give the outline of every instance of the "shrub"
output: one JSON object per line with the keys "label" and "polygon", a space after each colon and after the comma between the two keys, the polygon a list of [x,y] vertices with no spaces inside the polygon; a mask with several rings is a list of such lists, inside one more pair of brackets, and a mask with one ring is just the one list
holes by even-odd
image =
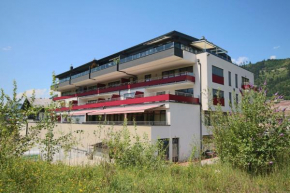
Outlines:
{"label": "shrub", "polygon": [[271,171],[275,165],[283,164],[284,158],[289,155],[290,149],[289,143],[290,141],[290,127],[289,120],[284,116],[284,112],[274,108],[273,106],[274,102],[284,97],[277,94],[267,101],[265,88],[261,88],[257,91],[252,85],[250,90],[240,91],[240,94],[242,98],[241,102],[237,103],[235,102],[231,108],[231,112],[225,113],[222,111],[220,106],[216,106],[216,111],[212,111],[211,114],[213,120],[213,130],[214,140],[217,150],[219,156],[223,162],[228,162],[235,166],[244,169],[253,173],[262,173]]}
{"label": "shrub", "polygon": [[[157,167],[161,166],[164,162],[163,156],[163,152],[158,151],[158,143],[153,143],[149,141],[147,136],[140,137],[136,132],[134,134],[130,133],[129,129],[128,129],[125,120],[124,124],[123,129],[119,131],[110,130],[106,139],[103,140],[103,143],[108,147],[109,151],[109,157],[114,160],[116,164],[122,167],[140,166],[141,167],[145,166],[148,167]],[[137,128],[135,126],[135,132]]]}

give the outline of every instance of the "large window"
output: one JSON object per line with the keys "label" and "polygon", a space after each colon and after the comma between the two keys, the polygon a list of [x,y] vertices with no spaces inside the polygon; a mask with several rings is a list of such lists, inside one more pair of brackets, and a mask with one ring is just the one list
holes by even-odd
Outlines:
{"label": "large window", "polygon": [[187,67],[181,68],[179,70],[180,75],[185,75],[194,73],[193,72],[193,67],[191,66]]}
{"label": "large window", "polygon": [[232,85],[231,80],[231,72],[229,70],[228,75],[228,81],[230,87]]}
{"label": "large window", "polygon": [[224,91],[219,90],[215,89],[213,89],[213,98],[224,98]]}
{"label": "large window", "polygon": [[193,88],[186,88],[188,89],[183,89],[177,90],[175,91],[175,95],[186,96],[193,96]]}
{"label": "large window", "polygon": [[229,92],[229,102],[231,106],[232,104],[232,94],[233,93]]}
{"label": "large window", "polygon": [[225,102],[224,104],[224,91],[219,90],[215,89],[213,89],[213,104],[216,105],[221,104],[219,105],[224,106]]}
{"label": "large window", "polygon": [[212,66],[212,82],[220,84],[224,85],[222,84],[224,84],[224,80],[223,69],[219,68],[215,66]]}
{"label": "large window", "polygon": [[168,78],[176,76],[175,75],[175,70],[168,70],[170,71],[166,71],[162,72],[162,78]]}
{"label": "large window", "polygon": [[108,83],[108,86],[111,87],[115,87],[120,85],[120,81],[114,81],[116,82],[112,82]]}
{"label": "large window", "polygon": [[215,66],[212,66],[212,72],[213,74],[218,76],[223,77],[223,69],[219,68]]}
{"label": "large window", "polygon": [[145,82],[151,81],[151,74],[147,74],[149,75],[145,75]]}

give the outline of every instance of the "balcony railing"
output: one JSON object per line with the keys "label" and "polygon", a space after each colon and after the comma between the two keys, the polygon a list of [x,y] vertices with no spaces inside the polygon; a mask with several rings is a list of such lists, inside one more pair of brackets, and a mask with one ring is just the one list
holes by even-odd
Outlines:
{"label": "balcony railing", "polygon": [[[135,54],[131,55],[121,59],[119,63],[121,64],[144,57],[163,51],[170,49],[174,47],[193,53],[197,53],[197,50],[195,50],[191,47],[179,43],[171,42],[157,47],[155,48],[151,48],[145,51]],[[117,65],[117,61],[113,61],[106,64],[91,69],[91,73],[98,71],[103,70],[110,67]],[[71,79],[72,79],[89,74],[90,73],[89,70],[88,70],[72,76],[71,75]],[[70,77],[65,77],[67,78],[60,79],[59,82],[60,83],[65,82],[70,80]]]}
{"label": "balcony railing", "polygon": [[[153,126],[166,126],[168,125],[166,121],[127,121],[126,125],[136,125]],[[82,124],[90,124],[107,125],[124,125],[124,121],[85,121],[87,122],[82,122]]]}
{"label": "balcony railing", "polygon": [[[78,96],[78,97],[91,95],[117,91],[121,90],[125,90],[130,88],[134,88],[159,85],[171,83],[175,82],[188,81],[195,82],[194,75],[192,72],[182,72],[180,73],[173,74],[167,77],[161,76],[148,79],[142,79],[134,81],[123,83],[117,84],[119,85],[101,87],[96,89],[90,89],[85,91],[77,92],[78,93],[74,92],[67,93],[67,94],[60,97],[55,97],[54,100],[59,100],[68,98]],[[67,96],[69,97],[64,97]]]}
{"label": "balcony railing", "polygon": [[168,101],[175,102],[192,104],[196,104],[200,103],[198,98],[194,98],[190,95],[186,96],[180,95],[180,92],[174,93],[173,94],[169,92],[153,92],[155,93],[150,93],[135,95],[134,97],[130,98],[121,98],[106,100],[95,101],[91,103],[69,107],[64,107],[56,110],[59,111],[68,111],[72,110],[89,109],[104,107],[116,106],[137,104],[150,103]]}
{"label": "balcony railing", "polygon": [[117,65],[117,62],[115,61],[111,61],[113,62],[110,62],[106,64],[96,67],[91,69],[91,73],[105,69],[113,66]]}

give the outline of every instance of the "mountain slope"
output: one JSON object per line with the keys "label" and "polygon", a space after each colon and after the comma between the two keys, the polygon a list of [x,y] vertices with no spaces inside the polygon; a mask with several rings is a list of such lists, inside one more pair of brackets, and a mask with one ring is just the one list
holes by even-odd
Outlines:
{"label": "mountain slope", "polygon": [[290,58],[286,58],[288,59],[283,59],[267,60],[261,61],[254,64],[249,63],[251,64],[243,65],[242,67],[254,73],[255,81],[255,85],[259,86],[263,84],[266,79],[267,83],[267,87],[268,91],[267,96],[271,96],[277,92],[280,94],[284,95],[284,98],[290,100]]}

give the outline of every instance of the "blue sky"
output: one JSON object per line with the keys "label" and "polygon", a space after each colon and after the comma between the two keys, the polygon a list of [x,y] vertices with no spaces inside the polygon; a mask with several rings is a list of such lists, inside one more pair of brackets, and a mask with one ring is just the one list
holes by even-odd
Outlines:
{"label": "blue sky", "polygon": [[272,57],[277,59],[290,57],[290,0],[283,0],[245,0],[241,1],[235,0],[222,0],[216,1],[212,0],[186,1],[179,0],[153,1],[148,0],[144,1],[129,0],[119,1],[104,1],[90,0],[84,1],[68,0],[56,1],[28,0],[22,1],[0,0],[0,86],[10,95],[12,91],[12,83],[15,78],[18,84],[19,92],[36,90],[39,97],[48,96],[49,87],[51,83],[51,77],[53,70],[57,74],[68,70],[71,64],[75,67],[96,59],[101,58],[168,32],[174,30],[199,38],[203,35],[210,41],[227,50],[236,62],[246,60],[254,62]]}

